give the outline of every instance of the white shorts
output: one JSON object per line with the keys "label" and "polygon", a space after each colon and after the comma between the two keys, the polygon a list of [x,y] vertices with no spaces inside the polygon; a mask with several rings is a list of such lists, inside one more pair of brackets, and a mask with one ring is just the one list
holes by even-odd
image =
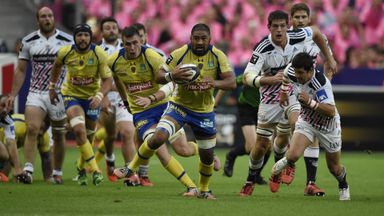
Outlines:
{"label": "white shorts", "polygon": [[[281,107],[279,103],[272,104],[268,104],[260,103],[258,113],[258,124],[278,124],[278,123],[286,125],[288,124],[288,119],[285,113],[285,109],[289,108],[287,107]],[[297,96],[291,95],[289,98],[289,107],[295,107],[299,106],[299,103],[296,97]]]}
{"label": "white shorts", "polygon": [[341,134],[341,129],[340,125],[330,132],[322,132],[314,128],[308,123],[303,120],[300,117],[296,123],[294,133],[299,133],[304,135],[305,136],[313,143],[316,136],[319,140],[320,146],[322,146],[327,152],[332,153],[337,152],[341,150],[342,143]]}
{"label": "white shorts", "polygon": [[121,98],[118,92],[114,91],[112,91],[108,93],[107,96],[110,101],[114,111],[116,112],[116,123],[123,121],[128,121],[132,122],[133,121],[133,117],[131,113],[130,114],[124,106]]}
{"label": "white shorts", "polygon": [[58,94],[59,102],[55,105],[51,104],[48,92],[34,93],[30,92],[27,97],[26,107],[27,106],[32,106],[39,107],[45,111],[47,113],[51,120],[55,121],[59,121],[65,119],[66,117],[65,109],[63,99],[61,94]]}

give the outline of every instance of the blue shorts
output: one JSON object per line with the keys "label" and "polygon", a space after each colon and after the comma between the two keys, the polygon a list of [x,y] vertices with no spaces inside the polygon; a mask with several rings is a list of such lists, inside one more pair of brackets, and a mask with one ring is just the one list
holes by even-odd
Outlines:
{"label": "blue shorts", "polygon": [[133,121],[137,131],[139,138],[143,140],[144,138],[144,133],[154,125],[157,125],[163,113],[167,106],[167,103],[165,103],[160,105],[144,111],[139,113],[133,114]]}
{"label": "blue shorts", "polygon": [[95,109],[91,109],[90,106],[90,104],[91,100],[78,99],[78,98],[71,96],[67,96],[63,95],[65,110],[68,110],[71,106],[75,106],[76,105],[82,107],[84,111],[86,118],[92,120],[92,121],[96,121],[98,119],[100,112],[100,108]]}
{"label": "blue shorts", "polygon": [[216,135],[217,130],[216,132],[215,114],[214,112],[204,113],[200,113],[192,111],[179,105],[172,102],[169,102],[168,108],[167,108],[163,116],[168,116],[176,120],[178,124],[182,127],[186,123],[191,126],[195,136],[200,138],[211,137]]}

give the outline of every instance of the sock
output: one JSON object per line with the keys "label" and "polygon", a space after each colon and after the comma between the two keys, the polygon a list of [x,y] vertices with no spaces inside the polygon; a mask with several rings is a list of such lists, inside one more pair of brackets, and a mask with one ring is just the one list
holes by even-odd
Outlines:
{"label": "sock", "polygon": [[184,185],[189,188],[190,187],[197,187],[185,171],[181,164],[172,156],[168,163],[165,167],[167,170],[169,172],[175,177]]}
{"label": "sock", "polygon": [[213,172],[213,169],[214,163],[210,164],[211,165],[203,164],[200,160],[199,163],[199,188],[200,192],[208,192],[209,190],[209,182]]}
{"label": "sock", "polygon": [[104,158],[105,152],[105,145],[103,140],[101,140],[98,146],[98,148],[95,155],[96,162],[98,163]]}
{"label": "sock", "polygon": [[148,173],[149,165],[140,165],[138,171],[138,175],[141,177],[147,177],[148,175]]}
{"label": "sock", "polygon": [[279,161],[280,159],[284,157],[287,150],[287,146],[286,146],[282,148],[278,147],[274,142],[273,148],[274,150],[275,162]]}
{"label": "sock", "polygon": [[307,175],[307,184],[309,184],[309,182],[313,182],[313,184],[316,180],[316,178],[318,163],[319,153],[319,149],[318,147],[314,148],[310,147],[307,147],[304,152],[304,159],[306,167]]}
{"label": "sock", "polygon": [[[84,161],[88,163],[90,170],[92,173],[96,171],[99,172],[100,172],[100,170],[97,164],[95,159],[93,150],[91,145],[89,141],[87,139],[86,143],[83,144],[79,146],[79,148],[81,156],[84,160]],[[80,165],[79,168],[81,167]]]}
{"label": "sock", "polygon": [[144,141],[143,143],[138,150],[133,159],[130,163],[128,167],[130,169],[133,171],[136,171],[139,166],[139,165],[144,164],[153,156],[156,151],[156,150],[150,148],[148,145],[147,141]]}
{"label": "sock", "polygon": [[262,168],[261,166],[261,169],[262,171],[268,161],[271,154],[271,151],[267,151],[264,156]]}
{"label": "sock", "polygon": [[23,170],[28,172],[32,174],[33,174],[34,170],[33,164],[28,162],[26,162],[24,166],[24,169]]}
{"label": "sock", "polygon": [[54,169],[52,173],[52,175],[58,176],[62,176],[63,174],[64,173],[60,170]]}
{"label": "sock", "polygon": [[304,157],[306,167],[307,175],[307,185],[310,182],[314,183],[316,181],[316,177],[318,162],[318,158],[306,157]]}
{"label": "sock", "polygon": [[247,153],[245,149],[245,147],[242,143],[241,145],[236,145],[235,148],[234,148],[229,152],[228,152],[227,156],[228,154],[229,159],[235,160],[237,157],[238,156],[246,155]]}
{"label": "sock", "polygon": [[[94,137],[94,142],[95,140],[104,141],[106,138],[106,131],[104,127],[103,127],[99,129],[98,129],[95,134]],[[99,145],[100,147],[100,144]]]}
{"label": "sock", "polygon": [[105,158],[107,166],[111,167],[115,167],[115,156],[113,153],[109,158],[106,154],[105,157]]}
{"label": "sock", "polygon": [[336,176],[337,175],[333,174],[339,183],[339,187],[340,189],[344,188],[348,188],[348,184],[346,180],[346,175],[347,175],[345,167],[342,167],[342,171],[341,171],[340,175]]}
{"label": "sock", "polygon": [[264,157],[258,160],[254,160],[250,154],[249,161],[249,170],[247,180],[249,182],[255,183],[256,179],[257,176],[261,176],[260,175],[263,165]]}

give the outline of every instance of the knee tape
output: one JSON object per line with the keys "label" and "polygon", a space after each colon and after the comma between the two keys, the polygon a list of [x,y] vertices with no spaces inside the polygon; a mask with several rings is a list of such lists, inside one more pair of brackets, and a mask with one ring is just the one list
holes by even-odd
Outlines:
{"label": "knee tape", "polygon": [[87,129],[86,130],[87,136],[93,135],[95,132],[95,130]]}
{"label": "knee tape", "polygon": [[292,113],[296,112],[299,113],[301,108],[300,104],[299,103],[295,103],[295,104],[288,106],[285,110],[285,114],[288,118]]}
{"label": "knee tape", "polygon": [[169,138],[169,142],[172,143],[180,137],[184,135],[185,135],[185,131],[184,128],[179,129],[174,135],[173,135]]}
{"label": "knee tape", "polygon": [[276,128],[278,133],[282,134],[283,135],[287,135],[287,134],[289,135],[291,131],[291,129],[289,125],[282,124],[278,124]]}
{"label": "knee tape", "polygon": [[72,128],[79,124],[85,124],[85,120],[83,116],[77,116],[73,118],[70,120],[70,125]]}
{"label": "knee tape", "polygon": [[257,127],[256,132],[258,136],[266,138],[270,140],[271,140],[273,136],[273,131],[274,133],[273,129],[269,128],[261,128]]}
{"label": "knee tape", "polygon": [[204,149],[210,149],[216,146],[216,138],[212,138],[214,139],[204,140],[196,140],[196,144],[197,143],[199,148]]}
{"label": "knee tape", "polygon": [[173,122],[169,120],[165,119],[161,119],[157,125],[157,129],[161,129],[167,131],[170,137],[175,133],[175,126]]}
{"label": "knee tape", "polygon": [[152,137],[155,131],[155,129],[147,129],[149,130],[145,131],[142,138],[144,141],[147,140]]}

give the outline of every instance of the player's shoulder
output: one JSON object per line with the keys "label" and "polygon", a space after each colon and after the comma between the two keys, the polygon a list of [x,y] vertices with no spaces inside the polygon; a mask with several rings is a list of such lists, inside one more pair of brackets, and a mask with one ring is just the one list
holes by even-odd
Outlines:
{"label": "player's shoulder", "polygon": [[215,46],[212,46],[211,48],[211,52],[216,55],[221,55],[226,56],[224,52]]}
{"label": "player's shoulder", "polygon": [[311,80],[309,85],[312,89],[317,90],[321,88],[326,85],[327,81],[327,79],[325,75],[322,71],[316,70],[315,69],[315,73]]}
{"label": "player's shoulder", "polygon": [[60,30],[56,29],[56,30],[58,33],[56,35],[56,39],[67,43],[71,43],[73,42],[72,35],[69,34]]}
{"label": "player's shoulder", "polygon": [[29,43],[36,40],[40,39],[40,34],[39,36],[38,31],[34,31],[25,36],[22,40],[24,43]]}
{"label": "player's shoulder", "polygon": [[188,44],[186,44],[178,48],[171,52],[171,54],[174,58],[179,57],[180,57],[185,53],[191,49],[189,48]]}
{"label": "player's shoulder", "polygon": [[284,71],[286,72],[286,74],[291,81],[296,82],[297,82],[297,77],[296,79],[294,68],[290,66],[288,69],[289,70]]}
{"label": "player's shoulder", "polygon": [[267,53],[275,49],[275,48],[272,43],[268,36],[265,36],[262,40],[258,41],[260,42],[256,44],[254,48],[254,52],[261,53]]}

